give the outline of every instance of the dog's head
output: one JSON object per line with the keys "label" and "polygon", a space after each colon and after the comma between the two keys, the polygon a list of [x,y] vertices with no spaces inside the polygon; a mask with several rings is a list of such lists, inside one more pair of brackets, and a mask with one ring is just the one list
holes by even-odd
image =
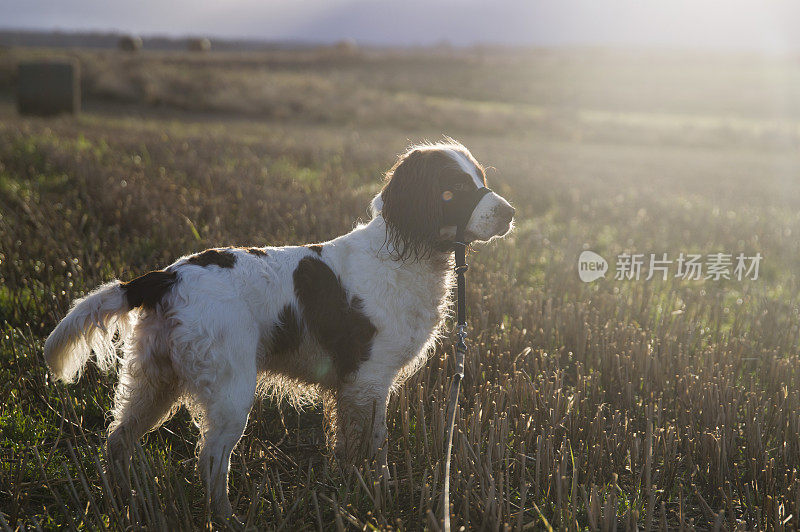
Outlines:
{"label": "dog's head", "polygon": [[515,209],[502,197],[486,189],[486,178],[483,168],[466,148],[456,142],[415,146],[402,155],[386,175],[386,184],[372,203],[373,215],[382,214],[388,229],[388,239],[399,259],[417,259],[427,257],[434,251],[446,249],[456,236],[457,225],[463,226],[463,238],[468,241],[488,241],[494,237],[503,236],[511,230]]}

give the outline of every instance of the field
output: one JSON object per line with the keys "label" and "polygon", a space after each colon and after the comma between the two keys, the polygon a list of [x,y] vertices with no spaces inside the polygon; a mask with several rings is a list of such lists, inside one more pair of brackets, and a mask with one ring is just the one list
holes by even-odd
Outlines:
{"label": "field", "polygon": [[[335,51],[188,54],[160,52],[73,51],[82,64],[85,112],[77,118],[22,118],[13,108],[14,66],[19,59],[66,52],[10,49],[0,52],[0,461],[0,522],[3,528],[184,529],[205,527],[210,522],[194,467],[197,431],[184,410],[146,439],[136,457],[135,495],[129,504],[103,474],[104,433],[115,377],[89,368],[76,386],[53,383],[43,363],[43,341],[74,299],[112,277],[127,280],[190,252],[221,245],[272,245],[327,240],[352,228],[381,184],[382,174],[409,143],[449,135],[463,141],[489,169],[489,183],[517,207],[517,230],[507,239],[476,248],[470,256],[468,303],[471,345],[455,435],[451,483],[454,525],[474,529],[797,529],[800,525],[800,159],[800,62],[796,59],[607,50]],[[366,467],[344,474],[325,449],[320,405],[301,412],[267,397],[257,403],[233,460],[230,491],[236,511],[251,528],[288,530],[389,528],[437,530],[441,502],[445,403],[452,366],[449,337],[393,398],[389,408],[391,482],[382,485]],[[762,254],[758,279],[614,280],[614,258],[623,253],[663,254]],[[578,255],[588,248],[611,262],[606,278],[584,284],[578,277]]]}

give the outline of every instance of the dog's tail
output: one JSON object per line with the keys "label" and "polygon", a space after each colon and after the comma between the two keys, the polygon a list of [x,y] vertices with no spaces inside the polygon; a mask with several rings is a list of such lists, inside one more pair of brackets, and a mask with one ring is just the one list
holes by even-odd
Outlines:
{"label": "dog's tail", "polygon": [[77,378],[94,350],[98,365],[103,370],[112,366],[116,360],[116,344],[122,341],[127,336],[131,329],[132,320],[128,313],[132,310],[128,303],[123,285],[120,281],[113,281],[99,287],[83,298],[76,300],[68,314],[47,338],[44,351],[46,363],[57,378],[67,382],[72,382]]}
{"label": "dog's tail", "polygon": [[69,312],[46,340],[44,352],[46,362],[53,374],[60,380],[71,382],[77,378],[94,350],[100,370],[107,370],[115,366],[117,359],[117,347],[127,339],[132,331],[139,313],[131,312],[140,307],[154,308],[177,279],[177,273],[168,271],[154,271],[128,282],[112,281],[99,287],[83,298],[75,301]]}

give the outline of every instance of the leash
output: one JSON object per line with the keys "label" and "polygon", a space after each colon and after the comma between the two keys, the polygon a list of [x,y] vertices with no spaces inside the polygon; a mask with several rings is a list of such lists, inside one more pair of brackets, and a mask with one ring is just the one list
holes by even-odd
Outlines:
{"label": "leash", "polygon": [[467,346],[465,340],[467,336],[466,309],[466,285],[465,274],[468,269],[466,261],[466,250],[467,244],[463,242],[462,229],[459,225],[454,245],[455,253],[455,271],[457,278],[457,313],[456,334],[458,338],[455,347],[455,370],[449,392],[448,410],[445,447],[445,461],[443,503],[443,532],[450,532],[450,511],[449,494],[450,488],[449,484],[451,460],[451,454],[456,412],[461,384],[464,374],[465,356],[467,352]]}
{"label": "leash", "polygon": [[456,412],[461,384],[464,376],[464,366],[467,347],[465,340],[467,336],[466,309],[466,287],[465,274],[468,268],[466,261],[466,250],[469,242],[465,235],[465,229],[477,205],[485,195],[493,192],[487,187],[483,186],[468,193],[453,194],[451,190],[443,193],[443,225],[456,227],[454,242],[455,262],[454,271],[457,277],[457,313],[456,334],[458,338],[455,347],[455,370],[449,392],[445,448],[444,490],[442,500],[443,528],[444,532],[450,532],[450,505],[449,501],[450,481],[451,453]]}

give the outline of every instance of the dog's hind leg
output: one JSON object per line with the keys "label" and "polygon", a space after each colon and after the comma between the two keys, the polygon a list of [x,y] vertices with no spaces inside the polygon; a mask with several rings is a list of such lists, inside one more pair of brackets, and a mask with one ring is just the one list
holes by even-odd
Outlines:
{"label": "dog's hind leg", "polygon": [[140,367],[140,361],[135,359],[123,363],[114,401],[114,416],[107,442],[107,449],[110,468],[113,474],[121,468],[123,477],[127,477],[127,468],[135,443],[146,433],[157,428],[170,416],[181,393],[176,377],[170,368],[159,368],[157,375]]}
{"label": "dog's hind leg", "polygon": [[218,366],[214,374],[214,378],[197,397],[202,414],[200,450],[198,460],[198,471],[205,484],[213,513],[218,516],[229,517],[233,514],[227,491],[231,453],[243,434],[254,399],[257,382],[256,357],[257,341],[254,337],[251,342],[241,337],[233,341],[226,341],[221,348],[215,348],[211,358]]}
{"label": "dog's hind leg", "polygon": [[173,412],[182,391],[165,346],[161,340],[160,331],[153,327],[158,325],[153,318],[146,317],[137,324],[132,343],[127,348],[119,373],[119,381],[115,392],[113,418],[107,443],[108,456],[113,473],[117,463],[123,466],[123,473],[127,475],[127,464],[132,453],[133,444],[145,434],[161,425]]}

